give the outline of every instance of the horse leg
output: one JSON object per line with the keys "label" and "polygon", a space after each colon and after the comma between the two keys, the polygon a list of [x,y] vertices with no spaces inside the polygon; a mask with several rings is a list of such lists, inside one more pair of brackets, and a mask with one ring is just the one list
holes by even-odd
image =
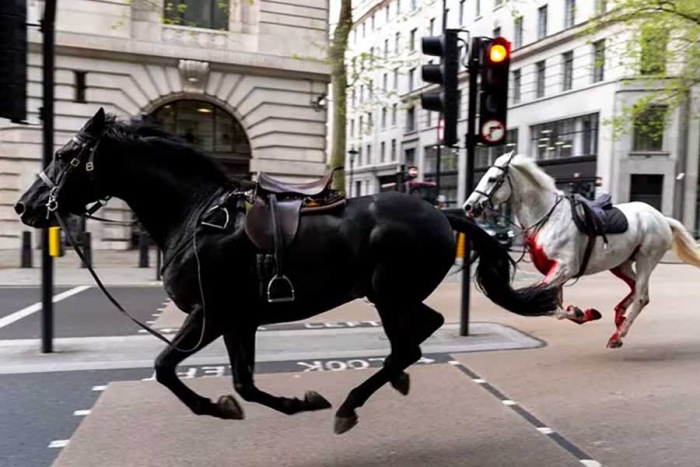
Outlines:
{"label": "horse leg", "polygon": [[[164,349],[155,361],[155,370],[156,380],[168,388],[194,413],[198,415],[209,415],[226,419],[242,419],[242,413],[229,405],[226,401],[219,400],[218,404],[213,404],[211,400],[197,394],[188,387],[177,377],[176,370],[177,365],[187,358],[203,348],[221,335],[216,326],[209,322],[205,326],[202,318],[204,314],[201,307],[196,307],[189,315],[173,340],[173,345],[185,351],[169,346]],[[202,340],[200,345],[194,348],[201,338]],[[201,333],[204,325],[204,333]]]}
{"label": "horse leg", "polygon": [[541,282],[546,285],[559,287],[559,302],[557,308],[552,315],[557,319],[567,319],[578,324],[584,324],[585,322],[597,320],[603,316],[595,309],[590,309],[583,311],[576,306],[570,305],[565,309],[563,307],[563,285],[574,275],[570,272],[571,268],[561,263],[556,263]]}
{"label": "horse leg", "polygon": [[649,302],[649,293],[648,288],[650,276],[653,270],[661,259],[661,256],[654,257],[644,256],[640,256],[636,261],[637,274],[632,309],[609,340],[607,347],[612,348],[618,348],[622,346],[622,337],[625,337],[634,321],[644,308]]}
{"label": "horse leg", "polygon": [[630,290],[629,294],[614,307],[615,315],[615,324],[618,329],[625,320],[625,314],[632,301],[634,295],[635,289],[636,275],[632,267],[632,261],[628,261],[615,268],[611,269],[611,271],[614,275],[622,280],[629,286]]}
{"label": "horse leg", "polygon": [[[443,325],[444,317],[423,303],[418,304],[402,309],[395,306],[376,305],[383,322],[385,331],[391,343],[391,352],[381,369],[351,391],[336,413],[335,428],[336,434],[341,434],[353,428],[358,422],[356,409],[364,405],[367,401],[376,391],[389,382],[398,390],[403,393],[408,391],[408,375],[403,371],[419,360],[422,355],[420,344]],[[406,311],[405,315],[398,316],[399,310]]]}
{"label": "horse leg", "polygon": [[[245,400],[249,402],[255,402],[287,415],[295,414],[300,412],[321,410],[331,408],[331,404],[322,396],[314,391],[307,391],[303,400],[297,398],[277,397],[263,391],[256,387],[253,376],[255,361],[255,338],[256,330],[254,328],[241,331],[224,333],[224,339],[231,363],[235,390]],[[221,397],[237,404],[232,395]]]}

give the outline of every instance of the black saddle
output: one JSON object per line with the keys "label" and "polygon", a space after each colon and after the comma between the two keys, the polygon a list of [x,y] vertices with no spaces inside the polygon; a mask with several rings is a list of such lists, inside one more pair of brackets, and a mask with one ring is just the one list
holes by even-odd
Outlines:
{"label": "black saddle", "polygon": [[628,229],[628,221],[624,213],[617,208],[613,206],[610,195],[606,194],[602,195],[594,200],[590,200],[578,194],[575,194],[569,197],[572,206],[573,219],[580,231],[586,235],[603,236],[607,234],[616,234],[625,233]]}
{"label": "black saddle", "polygon": [[254,190],[254,202],[246,216],[245,230],[250,240],[264,253],[257,255],[257,266],[261,289],[263,295],[263,278],[270,277],[267,287],[267,301],[271,303],[293,301],[295,297],[292,283],[284,274],[284,253],[296,236],[302,216],[335,212],[344,208],[346,201],[344,194],[331,189],[332,178],[336,168],[317,181],[304,184],[292,184],[277,180],[264,173],[260,173]]}
{"label": "black saddle", "polygon": [[579,272],[576,277],[582,276],[586,270],[594,245],[596,237],[602,236],[607,247],[607,235],[625,233],[629,227],[628,220],[622,211],[613,206],[610,194],[605,194],[600,196],[594,200],[590,200],[578,194],[574,194],[568,197],[572,207],[572,217],[574,222],[581,233],[588,236],[587,246],[584,255]]}

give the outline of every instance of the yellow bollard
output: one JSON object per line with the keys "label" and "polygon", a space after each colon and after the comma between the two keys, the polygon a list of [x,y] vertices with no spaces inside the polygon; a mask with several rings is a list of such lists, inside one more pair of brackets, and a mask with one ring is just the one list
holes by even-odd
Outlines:
{"label": "yellow bollard", "polygon": [[58,257],[62,256],[62,252],[61,237],[60,227],[49,227],[49,255],[52,257]]}
{"label": "yellow bollard", "polygon": [[464,257],[465,243],[465,234],[461,233],[458,234],[457,248],[457,252],[456,257],[461,259]]}

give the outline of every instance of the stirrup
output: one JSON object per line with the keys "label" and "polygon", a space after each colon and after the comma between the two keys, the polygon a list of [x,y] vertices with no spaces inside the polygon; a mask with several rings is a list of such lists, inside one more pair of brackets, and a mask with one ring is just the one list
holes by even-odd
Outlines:
{"label": "stirrup", "polygon": [[[294,288],[290,280],[284,275],[277,274],[269,281],[267,289],[267,298],[269,303],[278,303],[291,302],[295,300],[295,293]],[[271,292],[274,282],[285,282],[288,286],[289,291],[290,295],[284,296],[277,298],[272,298]]]}

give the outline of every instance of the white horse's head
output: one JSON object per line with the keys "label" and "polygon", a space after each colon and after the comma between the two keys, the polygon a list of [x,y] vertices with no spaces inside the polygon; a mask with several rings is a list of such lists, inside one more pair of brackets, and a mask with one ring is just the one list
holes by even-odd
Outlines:
{"label": "white horse's head", "polygon": [[516,152],[512,151],[499,157],[492,166],[488,169],[479,182],[476,188],[471,194],[464,204],[463,208],[469,217],[479,217],[487,206],[494,207],[506,202],[509,200],[512,194],[513,187],[509,177],[512,162]]}

